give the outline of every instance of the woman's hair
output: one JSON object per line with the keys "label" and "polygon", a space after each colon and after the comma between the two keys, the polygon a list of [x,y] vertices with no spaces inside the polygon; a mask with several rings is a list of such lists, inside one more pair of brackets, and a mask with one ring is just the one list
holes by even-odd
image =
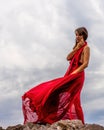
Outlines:
{"label": "woman's hair", "polygon": [[86,28],[84,27],[79,27],[81,28],[78,28],[74,31],[76,32],[77,31],[79,35],[82,35],[84,39],[85,40],[86,40],[88,36],[88,32]]}
{"label": "woman's hair", "polygon": [[[86,28],[84,27],[80,27],[76,29],[75,32],[79,32],[78,33],[81,37],[82,35],[85,42],[88,37],[88,32]],[[73,48],[73,49],[77,46],[77,42],[76,42],[74,47]]]}

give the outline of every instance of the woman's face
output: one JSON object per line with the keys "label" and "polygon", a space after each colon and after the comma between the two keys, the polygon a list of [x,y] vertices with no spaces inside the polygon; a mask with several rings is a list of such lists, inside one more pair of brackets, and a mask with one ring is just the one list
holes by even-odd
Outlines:
{"label": "woman's face", "polygon": [[76,37],[76,42],[80,42],[82,40],[83,36],[82,35],[78,35],[80,34],[76,31],[75,33]]}

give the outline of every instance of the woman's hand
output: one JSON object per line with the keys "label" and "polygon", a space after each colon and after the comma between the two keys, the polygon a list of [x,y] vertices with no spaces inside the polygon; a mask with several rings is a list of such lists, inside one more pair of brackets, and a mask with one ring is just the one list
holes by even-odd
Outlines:
{"label": "woman's hand", "polygon": [[66,59],[69,60],[71,60],[74,55],[77,51],[79,49],[83,46],[85,42],[83,38],[81,38],[79,42],[78,42],[76,47],[74,48],[72,52],[69,53]]}
{"label": "woman's hand", "polygon": [[76,74],[78,72],[75,70],[69,75]]}
{"label": "woman's hand", "polygon": [[77,49],[81,48],[84,44],[85,42],[83,38],[81,38],[79,42],[78,42],[76,47]]}

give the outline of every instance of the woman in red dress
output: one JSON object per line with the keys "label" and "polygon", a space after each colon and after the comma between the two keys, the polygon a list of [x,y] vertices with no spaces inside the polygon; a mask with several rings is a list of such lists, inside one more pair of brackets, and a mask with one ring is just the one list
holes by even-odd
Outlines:
{"label": "woman in red dress", "polygon": [[85,27],[80,27],[75,30],[76,38],[76,42],[74,47],[73,48],[72,52],[68,54],[67,59],[69,62],[69,66],[64,76],[50,81],[44,82],[34,87],[25,93],[22,97],[22,105],[24,117],[24,123],[30,122],[37,123],[47,123],[51,124],[59,120],[63,120],[67,119],[71,120],[74,119],[78,119],[82,121],[84,124],[84,118],[83,111],[81,105],[80,98],[80,94],[83,86],[84,80],[84,69],[88,66],[90,54],[90,49],[88,45],[87,44],[86,40],[88,36],[88,33]]}

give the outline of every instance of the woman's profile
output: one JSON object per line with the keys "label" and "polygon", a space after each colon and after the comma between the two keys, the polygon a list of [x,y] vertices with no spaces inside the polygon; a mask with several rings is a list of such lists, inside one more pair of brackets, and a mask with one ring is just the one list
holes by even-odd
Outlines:
{"label": "woman's profile", "polygon": [[88,36],[88,32],[86,28],[84,27],[80,27],[75,30],[75,34],[76,38],[75,44],[72,51],[67,55],[67,59],[69,62],[69,66],[64,76],[45,82],[42,83],[34,87],[25,93],[22,97],[22,105],[24,117],[24,123],[30,122],[37,123],[47,123],[51,124],[59,120],[63,120],[67,119],[71,120],[74,119],[78,119],[82,121],[84,124],[84,116],[83,111],[81,105],[80,96],[84,81],[84,69],[88,66],[90,54],[90,49],[86,41]]}

